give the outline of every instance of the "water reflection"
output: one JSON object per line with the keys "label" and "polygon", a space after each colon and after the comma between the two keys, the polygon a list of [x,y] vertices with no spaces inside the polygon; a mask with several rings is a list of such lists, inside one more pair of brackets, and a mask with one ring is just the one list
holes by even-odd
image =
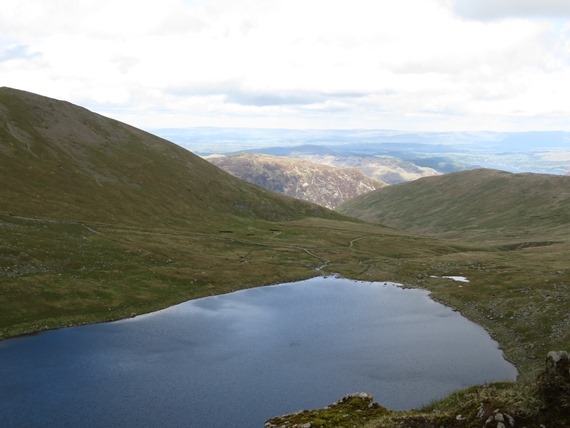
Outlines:
{"label": "water reflection", "polygon": [[512,379],[517,375],[514,367],[503,360],[497,345],[483,329],[429,298],[426,291],[404,289],[385,283],[365,283],[333,278],[316,278],[302,282],[240,291],[235,293],[190,301],[163,311],[118,322],[63,329],[34,336],[0,342],[0,426],[133,426],[247,427],[260,426],[269,417],[306,408],[323,407],[349,392],[370,391],[380,403],[394,409],[412,408],[466,386],[487,381]]}

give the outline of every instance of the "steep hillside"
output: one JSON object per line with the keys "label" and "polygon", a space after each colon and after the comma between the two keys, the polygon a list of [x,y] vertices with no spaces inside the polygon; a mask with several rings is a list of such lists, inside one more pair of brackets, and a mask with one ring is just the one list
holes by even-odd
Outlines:
{"label": "steep hillside", "polygon": [[406,230],[462,239],[495,240],[529,237],[550,239],[558,234],[567,235],[570,218],[570,177],[538,174],[515,174],[495,170],[479,169],[426,178],[412,182],[388,187],[355,198],[339,208],[339,212],[369,221],[377,222]]}
{"label": "steep hillside", "polygon": [[354,197],[382,187],[383,183],[365,176],[362,172],[354,168],[338,168],[287,157],[281,157],[258,154],[240,154],[229,156],[213,156],[206,159],[233,175],[249,182],[273,191],[318,204],[329,208],[333,208]]}
{"label": "steep hillside", "polygon": [[1,211],[22,216],[36,216],[87,221],[147,224],[206,224],[223,215],[272,220],[300,218],[309,215],[333,217],[337,216],[318,207],[276,195],[238,180],[176,145],[142,131],[68,103],[9,88],[0,88],[0,152],[2,156],[0,175],[3,184],[0,188]]}
{"label": "steep hillside", "polygon": [[[317,243],[319,233],[323,248],[346,245],[346,240],[332,245],[322,233],[332,219],[342,220],[337,227],[346,228],[346,218],[322,207],[268,191],[235,178],[182,148],[150,134],[68,103],[9,88],[0,88],[0,293],[0,337],[84,322],[121,318],[170,305],[187,299],[251,286],[310,277],[327,259],[312,252],[309,243]],[[318,222],[318,227],[304,225],[311,219]],[[303,225],[295,224],[293,220],[303,220]],[[355,239],[350,232],[346,239]]]}
{"label": "steep hillside", "polygon": [[[417,229],[453,231],[456,241],[427,238],[378,225],[353,221],[335,212],[245,183],[185,150],[162,139],[71,104],[3,87],[0,96],[0,339],[59,327],[124,318],[163,308],[188,299],[332,273],[360,280],[393,281],[430,290],[435,298],[455,308],[490,331],[523,374],[532,373],[541,363],[539,357],[552,349],[570,349],[569,289],[570,285],[567,189],[569,181],[560,182],[549,176],[515,176],[494,171],[477,171],[463,175],[432,177],[375,191],[411,189],[404,209],[395,196],[392,206],[401,208],[392,218],[403,224],[406,212],[414,211]],[[464,237],[490,236],[510,232],[509,242],[465,244]],[[471,282],[457,285],[444,276],[465,275]],[[366,208],[377,213],[374,196]],[[523,218],[529,229],[515,230]],[[517,238],[528,231],[537,239]],[[492,223],[487,217],[491,207],[495,207]],[[439,217],[454,214],[440,225]],[[521,208],[513,214],[513,205]],[[505,188],[512,192],[496,192]]]}

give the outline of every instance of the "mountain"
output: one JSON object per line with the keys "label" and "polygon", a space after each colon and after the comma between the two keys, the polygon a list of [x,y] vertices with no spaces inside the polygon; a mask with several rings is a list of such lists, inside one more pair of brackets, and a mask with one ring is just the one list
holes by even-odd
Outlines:
{"label": "mountain", "polygon": [[477,169],[421,179],[416,181],[387,187],[356,198],[339,207],[338,211],[344,214],[414,232],[463,239],[496,239],[513,237],[567,235],[570,221],[570,177],[566,176],[527,173],[519,174],[487,169]]}
{"label": "mountain", "polygon": [[396,159],[445,173],[478,168],[489,168],[515,172],[529,172],[565,175],[570,171],[570,132],[491,132],[487,131],[469,132],[404,132],[392,130],[355,129],[343,130],[262,129],[248,128],[197,128],[157,129],[156,133],[201,155],[220,154],[232,154],[247,152],[287,156],[301,157],[305,155],[364,156],[374,156]]}
{"label": "mountain", "polygon": [[383,183],[365,176],[361,171],[355,168],[338,168],[293,158],[256,154],[239,154],[230,156],[209,156],[207,160],[233,175],[247,181],[272,191],[315,203],[330,208],[334,208],[346,201],[361,194],[383,187]]}
{"label": "mountain", "polygon": [[338,219],[338,215],[306,203],[274,194],[236,179],[183,148],[145,132],[71,104],[8,88],[0,88],[0,151],[3,160],[0,166],[2,211],[24,216],[36,216],[87,221],[147,224],[207,224],[223,215],[269,220],[292,219],[313,215]]}
{"label": "mountain", "polygon": [[[13,89],[0,88],[0,326],[0,339],[54,328],[131,317],[199,297],[333,273],[360,280],[395,281],[429,290],[434,298],[449,305],[488,329],[523,375],[543,366],[542,356],[552,349],[570,349],[568,239],[568,177],[516,175],[492,171],[471,171],[462,175],[436,176],[383,188],[348,203],[360,217],[377,220],[377,212],[391,213],[385,220],[456,240],[440,240],[352,219],[319,206],[271,192],[236,178],[182,148],[150,134],[72,104]],[[503,408],[494,396],[478,395],[465,407],[458,403],[448,410],[456,423],[458,415],[474,415],[483,402],[490,409]],[[529,395],[511,385],[501,384],[506,402]],[[517,402],[515,406],[523,411],[542,408],[538,402]],[[457,284],[443,276],[465,275],[471,282]],[[383,191],[395,192],[392,201],[375,202]],[[567,426],[546,418],[530,425]],[[371,195],[368,203],[358,207],[358,201]]]}
{"label": "mountain", "polygon": [[[0,281],[0,338],[73,324],[122,318],[168,306],[188,299],[253,286],[315,276],[315,268],[335,258],[320,256],[314,245],[333,249],[325,229],[361,227],[340,214],[320,206],[271,192],[238,179],[173,143],[69,103],[10,88],[0,88]],[[350,228],[345,240],[354,239],[353,232]]]}
{"label": "mountain", "polygon": [[390,185],[410,181],[429,176],[440,175],[440,172],[430,167],[419,166],[413,163],[397,158],[386,156],[358,155],[350,154],[342,155],[330,154],[326,155],[320,154],[295,154],[293,156],[315,163],[345,168],[355,168],[361,171],[367,176]]}
{"label": "mountain", "polygon": [[[396,152],[397,156],[368,153],[369,147],[353,144],[347,144],[331,146],[322,146],[311,144],[305,144],[286,148],[281,146],[247,150],[235,154],[245,153],[258,154],[264,154],[282,157],[302,159],[314,163],[341,168],[354,168],[358,169],[370,178],[389,184],[395,184],[416,179],[427,176],[437,175],[441,173],[436,169],[428,166],[424,166],[402,159],[404,155],[400,152]],[[431,155],[427,161],[445,170],[450,166],[449,160]],[[431,151],[439,152],[437,147],[430,147]],[[379,153],[384,153],[383,149],[376,147]],[[426,159],[418,159],[419,162],[426,162]]]}

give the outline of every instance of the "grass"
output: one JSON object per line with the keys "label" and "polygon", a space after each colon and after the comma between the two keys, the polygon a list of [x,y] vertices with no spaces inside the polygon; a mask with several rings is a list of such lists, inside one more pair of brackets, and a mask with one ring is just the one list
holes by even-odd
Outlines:
{"label": "grass", "polygon": [[264,230],[256,226],[254,232],[243,224],[236,224],[231,235],[214,232],[190,232],[178,229],[152,229],[111,225],[70,223],[66,221],[33,220],[4,215],[0,219],[0,235],[3,243],[0,254],[2,283],[0,324],[4,337],[43,328],[76,323],[114,319],[152,310],[191,298],[232,291],[238,288],[277,282],[281,279],[296,279],[314,274],[313,267],[322,262],[287,242],[287,235],[296,232],[285,230],[278,236],[269,229],[275,225],[267,224]]}
{"label": "grass", "polygon": [[443,399],[433,402],[420,409],[405,411],[391,411],[373,402],[371,397],[367,398],[348,396],[325,408],[299,412],[270,419],[268,423],[271,428],[289,428],[309,423],[311,427],[328,428],[354,427],[371,428],[433,428],[444,427],[479,428],[485,426],[497,426],[485,422],[495,419],[496,415],[500,414],[497,420],[501,419],[505,421],[505,426],[510,426],[508,420],[514,421],[515,427],[567,426],[570,421],[567,411],[548,411],[552,401],[544,397],[544,392],[550,385],[540,380],[533,383],[515,383],[505,382],[473,386],[451,394]]}
{"label": "grass", "polygon": [[551,235],[560,233],[567,236],[567,225],[570,221],[570,177],[538,174],[512,174],[507,172],[491,170],[473,170],[432,177],[388,187],[354,198],[339,208],[339,212],[365,220],[380,223],[429,236],[443,237],[462,241],[485,242],[499,242],[508,244],[538,241],[543,243]]}
{"label": "grass", "polygon": [[372,428],[436,428],[440,427],[475,428],[490,426],[498,426],[497,421],[503,421],[505,426],[536,428],[548,426],[568,426],[570,419],[567,402],[570,389],[570,380],[568,376],[553,375],[545,371],[532,382],[501,382],[474,386],[455,392],[440,400],[435,401],[419,409],[406,411],[391,411],[373,403],[372,398],[347,397],[325,408],[299,412],[270,419],[268,423],[271,428],[287,428],[303,426],[326,428],[353,427]]}
{"label": "grass", "polygon": [[[440,256],[436,259],[402,260],[400,270],[411,274],[402,281],[431,290],[435,298],[459,310],[466,316],[485,327],[500,343],[509,359],[516,363],[522,377],[533,376],[540,367],[537,363],[551,349],[570,349],[570,318],[567,313],[570,302],[570,270],[567,263],[567,256],[570,251],[570,210],[569,177],[534,174],[515,174],[490,170],[475,170],[428,178],[383,189],[354,199],[340,210],[366,220],[382,221],[392,226],[399,226],[412,233],[466,245],[479,246],[478,250]],[[458,284],[431,276],[462,275],[471,279],[468,284]]]}
{"label": "grass", "polygon": [[[365,237],[369,245],[378,246],[375,257],[386,262],[379,263],[388,267],[395,252],[404,257],[416,257],[422,252],[417,245],[408,244],[418,238],[406,238],[388,229],[364,224],[313,218],[306,221],[278,222],[265,222],[242,220],[226,225],[224,230],[194,232],[177,228],[153,228],[26,218],[4,214],[0,218],[0,276],[2,280],[0,295],[0,333],[4,338],[25,333],[75,324],[116,319],[162,308],[188,299],[234,291],[238,289],[306,278],[325,273],[340,273],[349,277],[357,277],[368,269],[371,258],[358,245],[363,239],[351,244],[352,240]],[[445,254],[456,250],[426,240],[433,252]],[[382,270],[381,277],[397,277],[390,270]]]}
{"label": "grass", "polygon": [[[369,253],[365,261],[367,268],[358,275],[359,279],[387,278],[392,274],[405,284],[430,290],[434,298],[458,310],[464,315],[481,325],[498,341],[508,359],[515,363],[520,372],[518,382],[475,386],[455,393],[422,409],[406,412],[391,412],[368,423],[354,425],[372,428],[405,426],[410,427],[481,427],[495,410],[514,416],[518,427],[565,426],[570,423],[568,409],[557,403],[558,391],[570,391],[568,385],[545,386],[543,371],[545,355],[551,350],[570,349],[570,316],[567,309],[570,305],[570,270],[566,259],[570,249],[568,178],[533,175],[520,176],[494,171],[475,171],[432,178],[384,189],[355,199],[341,211],[367,220],[386,221],[389,225],[405,227],[411,233],[429,236],[442,245],[433,247],[422,245],[427,238],[417,237],[416,252],[400,253],[402,246],[394,246],[393,258],[385,259]],[[373,237],[354,242],[354,247],[375,248]],[[470,282],[460,283],[441,277],[450,275],[466,276]],[[414,238],[408,235],[408,246]]]}
{"label": "grass", "polygon": [[[570,272],[563,257],[570,249],[566,241],[547,246],[505,251],[489,246],[423,238],[370,224],[314,218],[284,222],[263,222],[240,219],[214,230],[196,231],[170,227],[154,228],[94,223],[81,223],[64,220],[31,219],[0,214],[0,308],[0,334],[4,337],[67,325],[116,319],[159,309],[188,299],[234,291],[238,289],[302,279],[321,274],[337,273],[350,278],[364,280],[393,281],[430,290],[434,298],[454,308],[486,328],[501,345],[507,357],[518,366],[522,378],[532,378],[541,367],[542,357],[551,349],[570,349],[570,319],[568,315]],[[469,277],[470,283],[457,283],[440,277],[446,275],[461,275]]]}
{"label": "grass", "polygon": [[391,414],[389,410],[372,401],[372,397],[366,394],[352,394],[341,398],[340,400],[323,409],[301,411],[289,416],[271,418],[266,424],[266,428],[290,428],[302,426],[310,422],[310,428],[324,428],[328,427],[343,428],[353,428],[356,424],[360,425],[383,416]]}
{"label": "grass", "polygon": [[[0,174],[0,309],[0,339],[71,325],[112,320],[160,309],[189,299],[332,273],[359,280],[393,281],[430,290],[434,298],[458,310],[487,329],[520,371],[521,384],[489,387],[488,393],[518,396],[532,385],[546,351],[570,348],[569,284],[570,272],[567,261],[570,250],[569,211],[564,186],[554,185],[552,177],[525,177],[490,172],[492,197],[483,205],[480,192],[472,201],[463,192],[472,180],[446,181],[433,192],[415,183],[401,205],[394,200],[384,206],[401,209],[391,218],[409,228],[407,232],[351,219],[320,207],[271,193],[238,180],[180,148],[151,135],[71,105],[14,90],[0,89]],[[445,418],[468,399],[469,395],[459,395],[439,407]],[[518,190],[502,196],[494,190],[499,182]],[[436,277],[458,275],[469,277],[470,283],[459,283]],[[519,191],[532,188],[540,190],[521,199]],[[366,213],[379,211],[367,198]],[[533,403],[522,398],[514,401],[530,409]],[[508,211],[509,201],[522,209]],[[440,216],[454,214],[444,225]],[[486,173],[476,180],[487,180]]]}

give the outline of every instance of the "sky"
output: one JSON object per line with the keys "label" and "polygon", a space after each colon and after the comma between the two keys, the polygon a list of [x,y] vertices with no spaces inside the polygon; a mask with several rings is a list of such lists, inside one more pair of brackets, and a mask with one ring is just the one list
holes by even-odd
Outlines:
{"label": "sky", "polygon": [[115,0],[2,0],[0,11],[0,84],[71,102],[144,129],[179,128],[202,126],[310,129],[390,129],[406,131],[488,131],[570,130],[570,0]]}

